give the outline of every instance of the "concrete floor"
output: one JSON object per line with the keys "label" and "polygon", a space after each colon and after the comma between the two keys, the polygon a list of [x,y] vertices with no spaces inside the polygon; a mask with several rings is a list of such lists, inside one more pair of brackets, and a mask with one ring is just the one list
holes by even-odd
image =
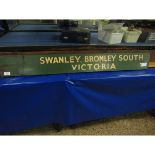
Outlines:
{"label": "concrete floor", "polygon": [[60,132],[56,132],[52,127],[53,126],[48,126],[34,129],[26,131],[20,132],[21,133],[16,133],[16,135],[155,135],[155,118],[154,118],[146,113],[140,113],[136,114],[131,114],[127,116],[120,117],[109,119],[97,121],[89,122],[90,123],[85,123],[78,125],[74,128],[73,129],[69,128],[65,128],[61,131]]}

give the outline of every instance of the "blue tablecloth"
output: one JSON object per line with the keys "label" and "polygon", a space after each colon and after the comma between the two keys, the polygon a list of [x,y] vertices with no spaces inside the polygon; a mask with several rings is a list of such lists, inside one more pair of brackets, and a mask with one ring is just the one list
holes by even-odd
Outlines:
{"label": "blue tablecloth", "polygon": [[87,121],[105,118],[122,115],[134,112],[139,112],[155,108],[155,69],[150,69],[146,70],[138,71],[107,72],[87,73],[65,74],[42,76],[28,76],[22,77],[0,78],[0,132],[1,134],[23,130],[54,123],[59,123],[63,125],[71,125],[82,122]]}
{"label": "blue tablecloth", "polygon": [[61,47],[59,46],[87,46],[85,45],[94,46],[106,46],[108,45],[109,47],[112,46],[126,46],[128,47],[133,46],[138,47],[144,46],[142,47],[149,46],[155,46],[155,43],[139,43],[141,42],[135,43],[129,43],[111,44],[111,45],[104,43],[98,40],[98,36],[96,32],[92,32],[91,35],[90,42],[89,44],[73,43],[62,43],[60,40],[60,36],[61,32],[9,32],[4,35],[0,37],[0,47],[20,47],[25,46],[30,48],[32,46],[50,46],[52,47],[57,46]]}

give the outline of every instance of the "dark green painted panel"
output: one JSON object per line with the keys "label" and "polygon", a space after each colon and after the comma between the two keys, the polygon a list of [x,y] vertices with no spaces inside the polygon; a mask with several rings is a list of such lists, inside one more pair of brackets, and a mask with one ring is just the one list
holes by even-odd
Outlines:
{"label": "dark green painted panel", "polygon": [[[150,56],[149,52],[133,52],[113,53],[109,52],[111,53],[106,53],[84,54],[52,54],[30,55],[24,55],[23,57],[7,56],[3,56],[3,61],[1,57],[0,60],[0,67],[2,67],[4,72],[5,70],[2,65],[7,63],[7,71],[10,71],[12,76],[17,75],[34,75],[53,74],[66,73],[87,72],[107,71],[128,70],[138,70],[145,69],[148,67]],[[13,68],[10,64],[14,62],[14,66]],[[22,65],[18,66],[20,65],[22,61]]]}
{"label": "dark green painted panel", "polygon": [[4,55],[0,56],[0,76],[4,76],[6,75],[6,76],[8,75],[12,76],[21,75],[21,72],[23,68],[24,63],[23,65],[23,63],[24,59],[23,61],[23,56],[19,55]]}

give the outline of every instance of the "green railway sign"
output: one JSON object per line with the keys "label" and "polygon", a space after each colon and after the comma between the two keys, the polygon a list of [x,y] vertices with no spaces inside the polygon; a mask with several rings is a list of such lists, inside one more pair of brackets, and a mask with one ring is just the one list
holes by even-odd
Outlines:
{"label": "green railway sign", "polygon": [[3,76],[9,76],[30,75],[35,75],[54,74],[67,73],[88,72],[110,71],[127,70],[140,70],[145,69],[148,67],[150,56],[149,52],[122,52],[114,53],[108,52],[110,53],[106,53],[84,54],[51,54],[21,55],[4,55],[0,56],[0,75]]}

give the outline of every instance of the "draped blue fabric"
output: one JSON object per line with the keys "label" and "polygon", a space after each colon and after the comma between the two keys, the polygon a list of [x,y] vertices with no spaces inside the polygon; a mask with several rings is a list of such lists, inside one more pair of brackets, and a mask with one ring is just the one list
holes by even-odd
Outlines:
{"label": "draped blue fabric", "polygon": [[134,71],[103,72],[87,73],[63,74],[56,75],[36,76],[25,76],[6,78],[0,78],[0,134],[3,134],[32,128],[55,123],[59,123],[63,125],[71,125],[87,121],[111,117],[122,115],[134,112],[140,112],[155,108],[155,69],[146,69],[148,70]]}

